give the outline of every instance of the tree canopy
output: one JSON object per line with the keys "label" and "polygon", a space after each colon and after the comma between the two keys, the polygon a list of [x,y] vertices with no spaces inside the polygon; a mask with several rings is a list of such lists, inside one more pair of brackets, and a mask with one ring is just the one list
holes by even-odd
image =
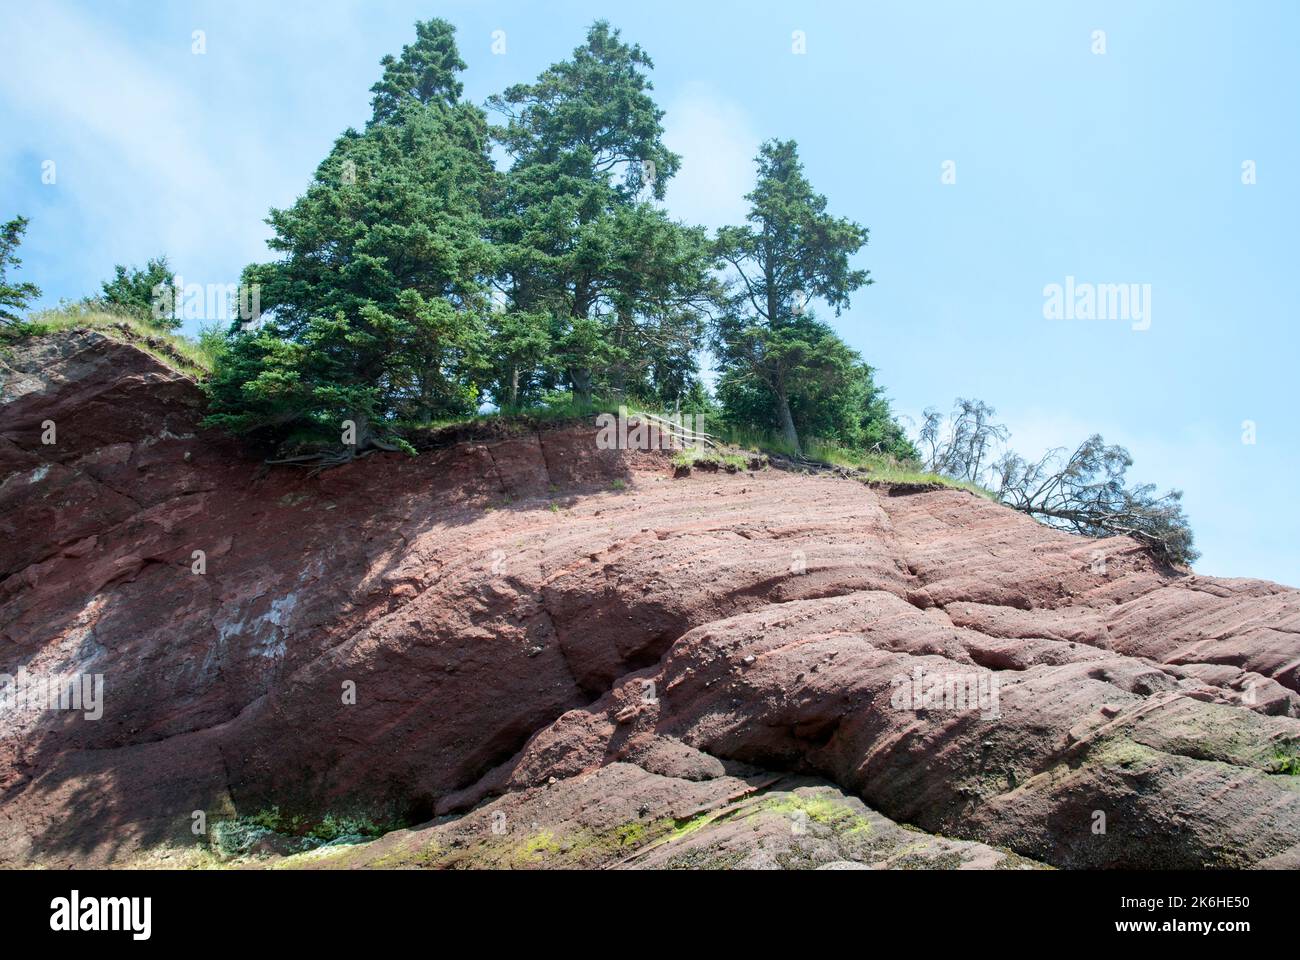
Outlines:
{"label": "tree canopy", "polygon": [[166,329],[177,329],[182,321],[176,317],[174,311],[164,307],[172,301],[160,296],[161,288],[169,288],[173,282],[173,274],[167,256],[148,259],[144,267],[130,267],[116,264],[113,278],[102,283],[100,301],[108,305],[134,314],[156,326]]}
{"label": "tree canopy", "polygon": [[[730,270],[732,281],[712,337],[723,374],[722,396],[766,398],[771,405],[767,421],[778,428],[788,446],[800,452],[798,411],[805,431],[828,421],[846,425],[868,411],[832,410],[829,405],[855,398],[850,383],[864,384],[861,360],[827,325],[816,320],[807,306],[815,297],[840,313],[854,291],[872,282],[867,271],[851,267],[848,259],[867,243],[868,231],[852,221],[827,214],[827,198],[815,192],[804,174],[795,142],[774,140],[764,143],[757,158],[757,183],[746,199],[751,203],[746,225],[727,227],[719,231],[713,249],[719,263]],[[861,428],[838,428],[836,435],[847,439]]]}
{"label": "tree canopy", "polygon": [[651,59],[638,45],[625,43],[607,23],[598,20],[569,59],[548,67],[534,83],[514,85],[488,103],[505,118],[494,134],[511,159],[491,232],[502,256],[496,282],[508,311],[529,317],[551,345],[549,363],[522,375],[545,386],[566,386],[581,404],[597,394],[620,396],[689,390],[696,373],[694,354],[712,289],[708,241],[703,230],[678,224],[656,205],[681,161],[662,143],[662,112],[651,97]]}
{"label": "tree canopy", "polygon": [[486,237],[486,208],[494,190],[486,117],[480,109],[460,100],[455,73],[462,67],[448,23],[434,20],[417,26],[418,40],[398,58],[384,58],[384,78],[375,86],[374,113],[364,132],[345,131],[316,172],[308,191],[289,208],[270,212],[271,245],[283,258],[246,268],[242,282],[259,285],[265,322],[252,332],[232,328],[226,361],[211,383],[212,422],[241,432],[307,430],[337,432],[343,420],[357,424],[356,447],[373,446],[383,426],[405,419],[427,420],[476,410],[488,298],[483,278],[494,270],[494,253]]}
{"label": "tree canopy", "polygon": [[453,107],[460,99],[464,88],[457,75],[467,68],[460,56],[454,37],[455,27],[442,19],[433,19],[416,23],[416,44],[404,46],[400,57],[386,56],[381,60],[384,75],[372,87],[373,122],[377,123],[391,120],[410,104],[428,105],[437,102]]}
{"label": "tree canopy", "polygon": [[[806,180],[793,141],[770,141],[762,149],[747,226],[725,228],[715,237],[669,216],[660,204],[682,161],[663,142],[663,112],[654,101],[650,55],[598,20],[570,56],[487,101],[499,122],[462,98],[461,59],[450,24],[434,19],[417,24],[415,42],[383,60],[366,129],[344,131],[296,203],[269,213],[275,262],[249,265],[242,281],[258,287],[265,321],[254,331],[232,326],[219,370],[210,383],[212,423],[275,441],[312,431],[327,437],[347,420],[362,426],[357,443],[364,448],[396,424],[468,415],[485,402],[516,411],[563,391],[581,408],[597,397],[700,409],[711,404],[698,361],[710,341],[719,362],[718,394],[728,420],[763,430],[779,428],[797,450],[799,430],[902,457],[913,453],[868,365],[805,306],[814,297],[838,311],[870,277],[848,262],[867,240],[865,228],[826,213],[826,202]],[[489,158],[492,141],[502,148],[509,163],[498,171]]]}

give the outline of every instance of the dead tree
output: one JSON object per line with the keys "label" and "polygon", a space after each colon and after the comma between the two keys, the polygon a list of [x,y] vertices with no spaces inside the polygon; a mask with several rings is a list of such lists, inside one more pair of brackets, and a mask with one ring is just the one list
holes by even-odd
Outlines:
{"label": "dead tree", "polygon": [[1123,446],[1105,444],[1101,436],[1094,434],[1067,456],[1067,448],[1050,449],[1039,461],[1029,462],[1010,451],[993,465],[991,488],[1001,502],[1052,526],[1091,537],[1128,536],[1148,546],[1158,557],[1172,564],[1188,565],[1200,555],[1193,549],[1193,535],[1181,504],[1182,491],[1172,490],[1158,496],[1154,484],[1126,486],[1124,477],[1133,460]]}

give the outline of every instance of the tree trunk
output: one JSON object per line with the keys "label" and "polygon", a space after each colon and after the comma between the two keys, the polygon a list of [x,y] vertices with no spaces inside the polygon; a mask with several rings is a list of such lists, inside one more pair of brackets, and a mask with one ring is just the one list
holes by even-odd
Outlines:
{"label": "tree trunk", "polygon": [[797,432],[792,417],[786,393],[784,387],[780,387],[776,391],[778,410],[782,430],[783,440],[792,447],[795,455],[802,455]]}
{"label": "tree trunk", "polygon": [[509,395],[509,406],[512,412],[518,410],[519,377],[520,371],[518,365],[514,365],[512,369],[511,381]]}
{"label": "tree trunk", "polygon": [[589,368],[571,368],[569,372],[574,402],[583,406],[590,406],[592,399],[591,384],[592,374]]}
{"label": "tree trunk", "polygon": [[352,418],[356,426],[356,442],[353,449],[353,453],[360,453],[372,449],[394,452],[400,449],[395,445],[384,441],[376,434],[367,416],[362,413],[353,414]]}
{"label": "tree trunk", "polygon": [[[592,398],[591,393],[592,370],[588,367],[572,367],[568,370],[574,402],[583,406],[590,406]],[[590,307],[591,292],[589,282],[584,279],[575,283],[573,305],[571,314],[575,321],[587,319],[588,311]]]}

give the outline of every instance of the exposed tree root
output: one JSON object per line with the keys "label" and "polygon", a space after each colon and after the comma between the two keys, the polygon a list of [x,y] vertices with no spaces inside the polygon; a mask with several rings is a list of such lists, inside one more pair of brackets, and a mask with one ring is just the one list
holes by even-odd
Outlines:
{"label": "exposed tree root", "polygon": [[264,462],[269,466],[280,465],[310,467],[308,476],[313,477],[326,470],[348,464],[377,452],[400,452],[400,447],[374,438],[365,449],[354,446],[338,451],[330,451],[278,459],[269,459]]}

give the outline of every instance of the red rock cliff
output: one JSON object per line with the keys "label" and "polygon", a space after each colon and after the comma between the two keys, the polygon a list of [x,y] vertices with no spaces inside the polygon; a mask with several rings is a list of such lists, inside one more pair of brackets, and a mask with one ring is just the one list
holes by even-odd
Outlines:
{"label": "red rock cliff", "polygon": [[[595,450],[595,428],[517,429],[408,456],[383,454],[319,475],[262,465],[198,426],[203,400],[196,384],[134,347],[84,330],[11,345],[0,374],[0,675],[104,675],[104,715],[10,709],[0,713],[0,864],[124,863],[155,847],[191,843],[195,811],[213,820],[270,809],[305,822],[342,810],[401,825],[477,808],[469,817],[387,837],[349,853],[357,863],[482,846],[477,862],[502,863],[501,843],[547,860],[548,843],[523,842],[514,822],[553,838],[559,863],[789,864],[790,830],[727,830],[736,804],[788,789],[764,811],[814,810],[809,791],[828,792],[884,845],[899,820],[950,838],[927,848],[978,865],[1016,854],[1061,866],[1235,866],[1297,864],[1300,844],[1300,678],[1300,592],[1268,582],[1182,575],[1158,567],[1132,541],[1078,539],[958,490],[891,496],[848,481],[767,471],[674,478],[666,460]],[[895,863],[902,845],[860,847],[811,831],[797,863]],[[978,710],[907,700],[936,675],[987,695]],[[631,841],[581,845],[604,830]],[[677,829],[704,810],[709,830]],[[484,829],[499,810],[504,833]]]}

